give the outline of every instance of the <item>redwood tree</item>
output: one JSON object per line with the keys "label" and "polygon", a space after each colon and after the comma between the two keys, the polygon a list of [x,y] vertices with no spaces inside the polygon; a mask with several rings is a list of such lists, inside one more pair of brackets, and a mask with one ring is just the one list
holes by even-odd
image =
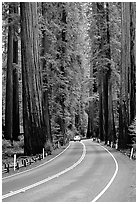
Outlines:
{"label": "redwood tree", "polygon": [[[46,124],[46,131],[47,139],[51,144],[53,140],[52,138],[51,129],[50,113],[49,108],[49,92],[48,81],[47,72],[48,66],[46,64],[46,54],[49,53],[50,41],[50,40],[47,35],[46,30],[43,30],[42,33],[42,53],[41,51],[42,59],[42,66],[43,72],[47,74],[44,74],[43,79],[43,87],[46,87],[44,88],[43,89],[43,108],[44,112],[43,112],[45,124]],[[46,13],[47,11],[45,7],[45,3],[42,3],[42,15],[45,23],[46,19]]]}
{"label": "redwood tree", "polygon": [[99,130],[100,138],[101,140],[105,140],[105,144],[107,142],[108,130],[108,75],[107,70],[102,62],[103,62],[103,58],[105,58],[106,57],[105,42],[107,43],[106,27],[105,28],[106,17],[104,5],[104,2],[100,2],[102,3],[96,3],[97,8],[97,12],[96,19],[98,31],[97,30],[98,39],[97,41],[99,53],[98,57],[99,57],[97,68],[98,70],[98,83],[99,101]]}
{"label": "redwood tree", "polygon": [[42,79],[39,60],[38,45],[38,30],[37,7],[37,3],[24,2],[20,3],[21,15],[21,38],[22,72],[23,94],[23,109],[24,143],[24,152],[28,155],[42,152],[42,148],[44,147],[46,140],[46,128],[44,124],[42,104]]}
{"label": "redwood tree", "polygon": [[135,2],[131,2],[130,5],[130,124],[133,121],[136,115],[136,36],[135,38],[136,34],[136,4]]}
{"label": "redwood tree", "polygon": [[136,91],[135,80],[135,23],[136,21],[135,16],[136,18],[135,11],[135,3],[127,2],[123,2],[121,3],[122,13],[122,30],[121,45],[122,43],[121,52],[121,63],[120,74],[121,78],[120,89],[120,94],[119,115],[119,148],[126,148],[127,144],[131,142],[129,137],[128,134],[128,127],[132,121],[135,117],[136,111],[135,107],[136,107],[135,95]]}
{"label": "redwood tree", "polygon": [[12,127],[13,121],[12,115],[13,113],[13,32],[12,17],[11,17],[13,14],[13,4],[10,3],[9,6],[9,19],[8,24],[9,22],[8,39],[7,57],[7,70],[6,87],[6,95],[5,118],[5,138],[8,139],[13,140],[12,133],[13,125]]}
{"label": "redwood tree", "polygon": [[[18,75],[19,73],[18,66],[19,68],[18,63],[18,39],[16,35],[17,35],[18,31],[18,24],[14,24],[14,30],[13,47],[13,134],[12,132],[13,136],[13,140],[17,140],[20,132],[20,128],[19,123],[20,123],[19,118],[19,80]],[[14,3],[14,15],[18,15],[18,3]]]}

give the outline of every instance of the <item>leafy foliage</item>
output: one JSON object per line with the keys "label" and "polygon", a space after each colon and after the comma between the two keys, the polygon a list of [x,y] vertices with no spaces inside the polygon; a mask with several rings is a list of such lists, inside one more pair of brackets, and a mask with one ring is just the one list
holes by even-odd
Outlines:
{"label": "leafy foliage", "polygon": [[[121,79],[121,75],[122,31],[121,17],[122,13],[121,8],[122,4],[118,2],[113,2],[107,3],[101,2],[39,2],[37,4],[37,8],[39,36],[39,48],[38,52],[39,56],[42,76],[43,80],[41,89],[42,88],[43,93],[47,90],[48,96],[49,112],[52,136],[55,139],[62,136],[66,141],[76,133],[86,136],[88,126],[88,122],[92,123],[93,129],[93,136],[100,136],[101,121],[99,120],[103,117],[102,130],[105,138],[106,133],[105,123],[109,125],[112,119],[112,134],[114,131],[114,138],[110,139],[115,141],[115,140],[118,135],[120,111],[119,106],[121,94],[120,89],[122,86]],[[9,4],[14,4],[14,2],[5,2],[2,7],[3,21],[2,33],[3,35],[2,45],[3,51],[2,55],[3,63],[3,123],[5,116],[5,87],[7,63],[7,49],[8,27],[10,25],[14,26],[14,39],[19,40],[19,57],[20,55],[20,46],[21,42],[20,35],[20,15],[14,14],[10,15],[8,11]],[[23,120],[22,112],[22,104],[21,90],[22,80],[21,71],[22,69],[20,59],[18,65],[20,84],[19,88],[20,108],[20,124]],[[42,41],[44,34],[46,40],[45,47]],[[110,110],[105,101],[109,102],[110,99]],[[135,94],[134,85],[132,85],[133,93],[133,97]],[[105,116],[105,112],[109,115],[110,111],[110,119]],[[12,20],[9,25],[9,18],[13,19]],[[90,119],[90,113],[91,115],[92,121],[87,121]],[[133,34],[133,38],[135,38],[134,33]],[[106,93],[110,90],[109,94]],[[107,17],[109,18],[107,22]]]}

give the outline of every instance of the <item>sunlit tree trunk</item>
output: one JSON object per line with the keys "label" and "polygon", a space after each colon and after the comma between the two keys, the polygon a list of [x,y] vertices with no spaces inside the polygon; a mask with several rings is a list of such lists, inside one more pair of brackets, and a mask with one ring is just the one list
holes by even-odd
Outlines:
{"label": "sunlit tree trunk", "polygon": [[[98,72],[98,83],[99,101],[99,137],[101,140],[105,140],[105,143],[107,143],[108,127],[108,84],[106,71],[104,71],[104,69],[99,63]],[[95,17],[96,19],[98,30],[98,49],[100,53],[99,54],[99,59],[101,59],[102,58],[104,53],[103,53],[102,49],[103,51],[105,40],[105,17],[104,2],[99,2],[101,3],[96,3],[97,11],[97,16]]]}
{"label": "sunlit tree trunk", "polygon": [[98,88],[99,96],[99,136],[98,136],[101,141],[104,141],[105,137],[104,125],[103,112],[103,96],[102,92],[103,88],[101,87],[103,87],[102,82],[102,78],[99,78],[99,84]]}
{"label": "sunlit tree trunk", "polygon": [[[60,53],[58,57],[59,58],[61,63],[60,70],[62,73],[61,79],[62,78],[61,82],[65,76],[66,78],[65,64],[66,52],[66,48],[65,44],[67,40],[66,37],[66,32],[67,16],[65,4],[64,2],[59,2],[58,5],[60,13],[61,16],[60,21],[62,25],[62,28],[59,35],[58,36],[59,43],[58,48],[58,52]],[[66,99],[66,87],[64,83],[63,83],[59,85],[60,91],[60,95],[59,99],[62,111],[61,109],[61,113],[60,122],[60,127],[63,137],[63,141],[64,145],[66,142],[66,132],[65,111],[66,107],[65,103]]]}
{"label": "sunlit tree trunk", "polygon": [[[87,134],[87,138],[93,137],[93,101],[90,101],[89,104],[88,120],[88,125]],[[89,96],[91,97],[93,94],[93,84],[91,81],[90,83]],[[92,80],[93,74],[92,68],[93,69],[91,66],[90,70],[91,68],[90,73],[90,77]]]}
{"label": "sunlit tree trunk", "polygon": [[[94,119],[93,121],[94,115],[94,109],[93,111],[94,107],[93,101],[92,99],[89,103],[88,119],[88,125],[87,134],[87,138],[94,137],[94,121],[93,123]],[[89,83],[89,96],[92,97],[93,95],[93,88],[94,84],[93,75],[93,62],[91,59],[90,72],[90,79],[91,79]],[[93,58],[94,54],[94,34],[95,36],[93,25],[92,23],[90,30],[91,36],[90,34],[91,44],[91,58]],[[96,12],[96,5],[94,2],[92,7],[93,15],[94,16]]]}

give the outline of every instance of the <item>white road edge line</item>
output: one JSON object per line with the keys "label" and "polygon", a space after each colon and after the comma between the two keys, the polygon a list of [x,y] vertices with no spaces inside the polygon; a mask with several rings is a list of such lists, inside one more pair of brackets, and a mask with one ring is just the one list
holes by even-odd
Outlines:
{"label": "white road edge line", "polygon": [[118,170],[118,164],[115,158],[110,151],[109,151],[104,147],[102,145],[98,144],[99,145],[107,151],[112,157],[115,163],[116,168],[113,176],[110,180],[109,182],[103,190],[90,202],[96,202],[107,190],[110,186],[114,180],[117,174]]}
{"label": "white road edge line", "polygon": [[71,170],[81,163],[83,160],[86,154],[86,148],[84,143],[82,141],[81,143],[83,146],[83,152],[79,160],[71,166],[64,170],[56,174],[45,179],[33,184],[18,190],[12,192],[4,195],[3,194],[2,199],[4,199],[20,193],[33,188],[45,183],[55,178],[57,178],[57,177],[62,175]]}
{"label": "white road edge line", "polygon": [[70,144],[64,149],[64,150],[57,155],[51,159],[42,164],[39,165],[33,168],[26,170],[23,171],[9,176],[5,177],[2,178],[2,180],[12,177],[25,173],[33,170],[45,165],[46,164],[52,161],[58,157],[62,154],[69,148]]}

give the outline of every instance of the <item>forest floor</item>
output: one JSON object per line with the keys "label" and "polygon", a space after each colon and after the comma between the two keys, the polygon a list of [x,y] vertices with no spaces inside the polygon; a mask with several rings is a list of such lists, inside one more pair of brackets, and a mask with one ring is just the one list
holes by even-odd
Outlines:
{"label": "forest floor", "polygon": [[[13,174],[33,168],[44,163],[53,158],[62,152],[68,145],[69,144],[67,144],[63,146],[58,147],[60,148],[53,149],[51,155],[46,156],[44,159],[38,160],[38,159],[30,165],[26,165],[26,167],[22,167],[17,170],[14,171],[13,169],[14,159],[14,154],[16,154],[17,161],[21,164],[23,159],[29,159],[27,160],[34,158],[38,158],[39,155],[31,156],[24,156],[23,141],[21,138],[20,141],[14,141],[13,146],[12,146],[10,141],[8,140],[3,139],[2,142],[2,177],[5,177]],[[10,166],[10,171],[7,173],[5,170],[4,172],[5,166],[5,164]]]}

